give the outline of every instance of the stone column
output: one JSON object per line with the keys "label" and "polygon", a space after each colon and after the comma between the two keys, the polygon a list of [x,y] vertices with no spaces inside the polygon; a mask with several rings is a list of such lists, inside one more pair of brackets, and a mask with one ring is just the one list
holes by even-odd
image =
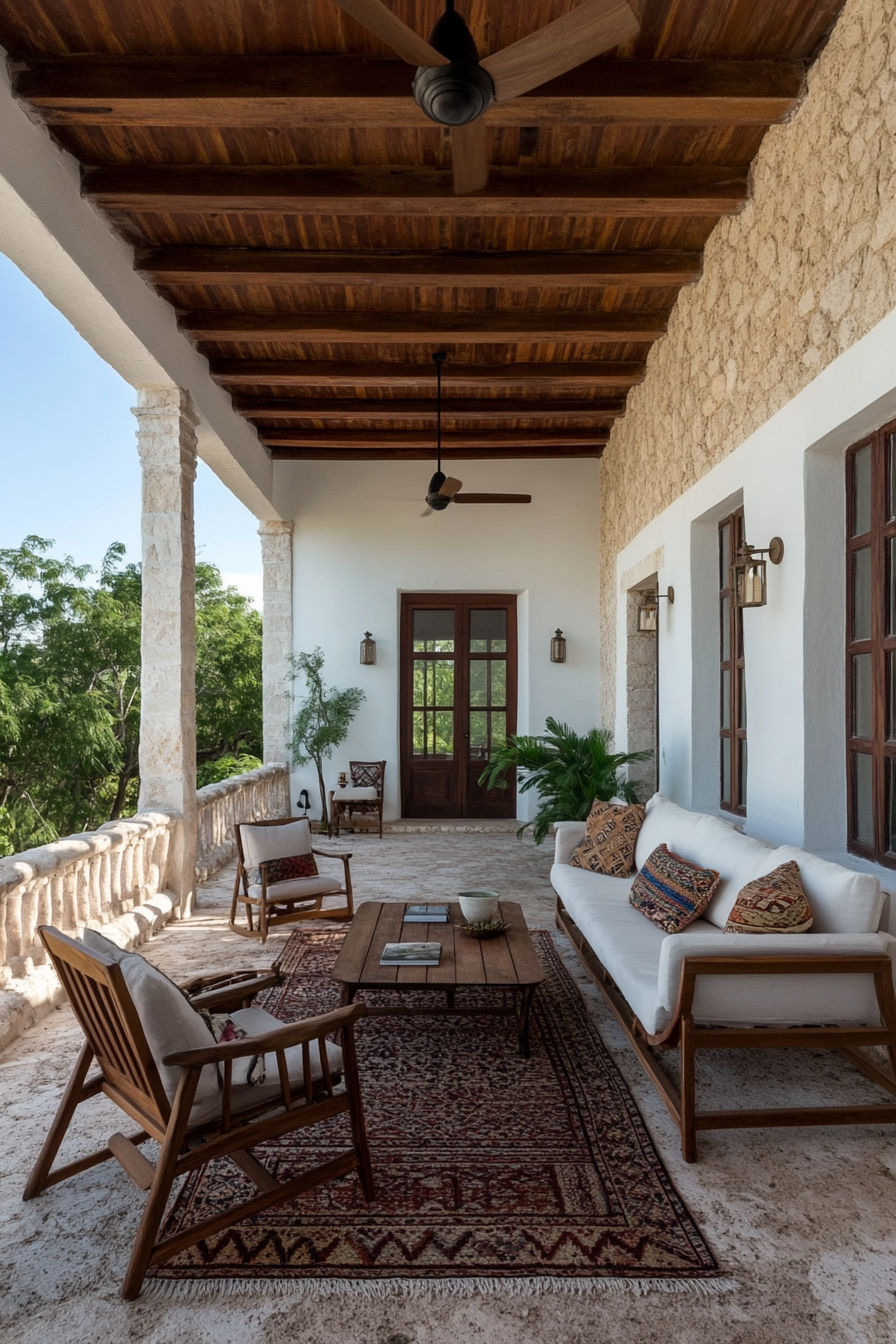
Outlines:
{"label": "stone column", "polygon": [[179,916],[189,917],[194,899],[197,819],[195,693],[195,561],[193,495],[196,472],[196,417],[187,394],[177,389],[151,388],[139,391],[136,408],[138,448],[142,467],[142,587],[140,779],[139,810],[170,809],[182,816],[169,853],[168,886],[179,900]]}
{"label": "stone column", "polygon": [[292,621],[292,521],[273,520],[262,522],[258,530],[260,535],[263,567],[263,688],[264,764],[285,763],[291,767],[290,739],[291,661],[293,650]]}

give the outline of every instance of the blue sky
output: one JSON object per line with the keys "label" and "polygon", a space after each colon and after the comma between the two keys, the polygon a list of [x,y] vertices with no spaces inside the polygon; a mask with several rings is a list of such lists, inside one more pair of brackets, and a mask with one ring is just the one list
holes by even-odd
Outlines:
{"label": "blue sky", "polygon": [[[0,254],[0,547],[15,547],[30,533],[55,540],[54,554],[68,553],[78,562],[98,567],[107,546],[114,541],[125,542],[129,560],[140,559],[140,469],[136,446],[133,389],[95,353],[70,324],[12,262]],[[200,460],[196,484],[195,521],[198,557],[217,565],[227,581],[260,601],[261,569],[257,521]]]}

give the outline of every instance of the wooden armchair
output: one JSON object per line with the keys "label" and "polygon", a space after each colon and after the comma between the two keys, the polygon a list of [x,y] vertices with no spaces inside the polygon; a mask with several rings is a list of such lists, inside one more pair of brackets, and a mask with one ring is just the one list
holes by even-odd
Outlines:
{"label": "wooden armchair", "polygon": [[[312,919],[353,919],[354,911],[350,866],[351,855],[313,847],[308,818],[286,818],[235,824],[238,859],[230,916],[230,929],[243,936],[259,938],[263,945],[272,926]],[[316,873],[316,857],[340,859],[343,865],[343,879]],[[324,907],[324,897],[343,896],[344,902]],[[239,926],[236,922],[241,903],[244,908],[246,927]],[[307,875],[289,876],[291,867],[299,874],[307,869]]]}
{"label": "wooden armchair", "polygon": [[[373,762],[349,761],[351,785],[331,790],[329,795],[330,811],[330,834],[339,835],[341,827],[355,829],[357,816],[366,818],[358,829],[378,829],[379,838],[383,836],[383,801],[386,760]],[[376,820],[369,823],[365,820],[369,815]]]}
{"label": "wooden armchair", "polygon": [[[27,1201],[53,1185],[114,1157],[140,1189],[149,1191],[122,1289],[125,1299],[137,1298],[148,1268],[262,1210],[357,1169],[366,1200],[375,1196],[357,1071],[353,1027],[366,1010],[362,1004],[287,1026],[259,1008],[238,1009],[255,993],[278,982],[279,972],[201,978],[192,1001],[143,958],[111,948],[108,955],[44,926],[39,931],[86,1038],[68,1085],[23,1195]],[[258,1194],[172,1236],[157,1238],[174,1180],[207,1162],[229,1155],[257,1187]],[[280,1184],[251,1152],[255,1145],[349,1112],[352,1144],[321,1165]],[[53,1163],[78,1106],[102,1092],[140,1126],[131,1136],[115,1132],[102,1150],[53,1170]],[[218,1044],[194,1005],[198,1003],[231,1014],[248,1038]],[[252,1058],[264,1057],[267,1077],[261,1085],[248,1083]],[[162,1146],[155,1167],[139,1149],[151,1137]],[[326,1038],[341,1033],[341,1050]],[[87,1078],[94,1062],[99,1072]]]}

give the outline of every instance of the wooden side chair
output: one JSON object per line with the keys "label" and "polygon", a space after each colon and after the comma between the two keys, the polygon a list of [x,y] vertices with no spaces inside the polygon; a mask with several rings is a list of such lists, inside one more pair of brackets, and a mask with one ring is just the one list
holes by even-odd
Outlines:
{"label": "wooden side chair", "polygon": [[358,829],[378,829],[379,838],[383,836],[383,801],[386,760],[373,762],[349,761],[351,784],[330,791],[330,834],[340,835],[340,828],[355,829],[357,816],[365,817],[372,816],[376,819],[371,825],[366,822]]}
{"label": "wooden side chair", "polygon": [[[308,818],[286,818],[239,823],[235,825],[238,860],[230,916],[230,927],[235,932],[265,942],[270,928],[277,925],[312,919],[353,919],[354,911],[350,866],[351,855],[313,847]],[[316,857],[339,858],[343,865],[342,879],[317,872]],[[236,923],[240,905],[244,907],[246,928]],[[325,906],[324,899],[331,897],[344,897],[342,901]]]}
{"label": "wooden side chair", "polygon": [[[353,1028],[366,1009],[360,1004],[287,1026],[262,1009],[243,1006],[255,993],[280,981],[279,971],[204,978],[194,982],[192,999],[140,955],[124,953],[95,933],[90,947],[46,926],[39,931],[86,1038],[58,1110],[22,1197],[28,1201],[50,1187],[114,1157],[140,1189],[149,1191],[121,1292],[127,1300],[138,1297],[148,1268],[244,1219],[357,1169],[366,1201],[374,1198],[374,1185],[358,1079]],[[174,1181],[207,1161],[230,1156],[257,1187],[257,1194],[161,1240],[159,1230]],[[251,1152],[255,1145],[327,1120],[343,1112],[350,1116],[351,1143],[323,1164],[279,1183]],[[139,1126],[130,1136],[115,1132],[98,1152],[54,1169],[53,1164],[77,1107],[102,1092]],[[218,1044],[196,1004],[227,1014],[247,1037]],[[155,1166],[139,1149],[151,1137],[162,1146]],[[264,1060],[265,1078],[259,1081],[258,1056]],[[336,1032],[341,1035],[341,1048],[327,1039]]]}

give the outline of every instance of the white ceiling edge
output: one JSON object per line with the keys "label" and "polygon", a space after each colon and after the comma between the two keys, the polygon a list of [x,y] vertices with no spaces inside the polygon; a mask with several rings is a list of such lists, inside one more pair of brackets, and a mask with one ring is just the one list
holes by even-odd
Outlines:
{"label": "white ceiling edge", "polygon": [[179,387],[189,393],[200,418],[197,433],[199,455],[229,489],[261,521],[280,517],[272,502],[273,464],[253,428],[233,411],[229,396],[210,379],[207,361],[178,330],[174,311],[133,269],[133,248],[115,235],[106,219],[81,195],[79,166],[75,158],[54,144],[45,128],[32,122],[13,96],[2,49],[0,53],[0,250],[13,261],[104,360],[135,388],[154,386]]}

